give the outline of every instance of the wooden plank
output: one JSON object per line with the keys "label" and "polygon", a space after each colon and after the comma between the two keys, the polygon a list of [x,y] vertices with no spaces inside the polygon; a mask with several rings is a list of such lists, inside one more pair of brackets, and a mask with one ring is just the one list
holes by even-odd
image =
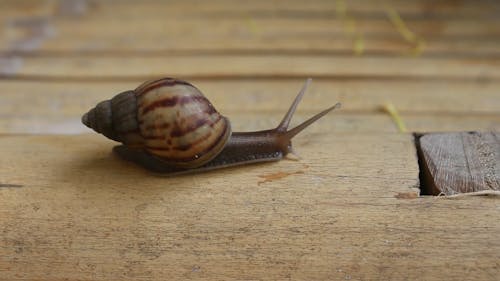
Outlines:
{"label": "wooden plank", "polygon": [[483,116],[464,113],[466,114],[452,114],[446,115],[448,114],[415,114],[417,115],[410,114],[406,115],[402,113],[402,118],[405,123],[408,130],[412,132],[426,133],[427,132],[445,132],[468,131],[500,131],[500,114],[494,115],[485,115]]}
{"label": "wooden plank", "polygon": [[[64,113],[56,109],[45,112],[35,113],[30,113],[23,110],[15,114],[4,115],[0,122],[0,133],[35,133],[68,134],[85,133],[89,130],[81,124],[81,115],[91,107],[78,111]],[[415,114],[401,114],[403,121],[410,132],[424,132],[468,131],[496,131],[500,130],[500,115],[466,115],[444,114],[431,115]],[[311,132],[333,131],[338,132],[385,132],[389,133],[397,132],[397,127],[387,114],[381,113],[368,113],[339,111],[328,123],[323,122],[308,129]],[[230,117],[233,127],[237,132],[247,128],[251,130],[260,130],[274,127],[282,117],[283,113],[277,110],[273,112],[253,112],[249,113],[224,111],[223,114]],[[297,112],[293,123],[297,124],[311,116],[314,112]]]}
{"label": "wooden plank", "polygon": [[[499,114],[500,102],[498,95],[499,82],[495,81],[401,80],[368,79],[364,80],[341,80],[315,79],[309,88],[306,97],[302,100],[299,108],[301,112],[312,113],[323,109],[326,103],[334,103],[338,101],[343,103],[342,112],[377,112],[384,103],[391,102],[402,114],[469,114],[474,115]],[[0,92],[3,98],[0,109],[4,116],[25,115],[29,114],[38,115],[50,112],[66,116],[70,116],[83,111],[99,102],[125,90],[134,89],[145,80],[133,79],[129,81],[101,82],[42,81],[8,80],[0,81]],[[233,80],[206,80],[194,79],[189,81],[199,88],[212,102],[220,110],[227,113],[242,112],[262,113],[267,112],[284,112],[288,105],[284,101],[291,101],[304,83],[303,79],[285,79],[281,80],[265,79]]]}
{"label": "wooden plank", "polygon": [[[125,52],[176,51],[227,51],[248,50],[252,51],[275,50],[304,51],[311,50],[326,52],[353,52],[354,44],[352,25],[341,18],[331,16],[319,17],[296,16],[292,17],[258,17],[258,12],[229,17],[190,17],[174,8],[165,9],[165,4],[160,2],[140,5],[128,5],[112,3],[100,7],[85,8],[85,16],[75,14],[72,20],[52,14],[58,7],[51,7],[50,1],[39,7],[40,15],[32,15],[29,8],[25,15],[7,14],[4,36],[0,40],[3,52],[17,51],[64,52],[111,52],[116,50]],[[422,17],[418,19],[410,18],[405,22],[414,33],[426,39],[425,52],[429,54],[451,55],[450,54],[498,55],[500,42],[496,39],[500,33],[496,18],[483,17],[479,18],[464,18],[450,19]],[[362,32],[364,50],[368,53],[386,53],[397,54],[407,52],[413,48],[413,44],[406,42],[384,14],[374,18],[360,18],[355,20],[356,32]],[[119,14],[123,8],[130,13]],[[330,6],[335,7],[334,2],[328,2]],[[99,13],[107,8],[108,13]],[[116,20],[127,17],[126,21]]]}
{"label": "wooden plank", "polygon": [[427,134],[419,138],[419,147],[422,157],[421,161],[425,172],[426,180],[425,184],[430,194],[439,194],[450,195],[488,190],[500,191],[500,133],[492,132],[462,132],[460,133],[438,134]]}
{"label": "wooden plank", "polygon": [[[202,17],[211,17],[216,16],[224,18],[244,16],[250,14],[260,17],[291,17],[299,15],[313,17],[320,17],[329,18],[333,15],[338,15],[345,7],[345,11],[349,16],[364,18],[377,18],[385,15],[388,7],[395,9],[404,17],[413,18],[469,18],[473,17],[480,18],[493,18],[500,5],[494,1],[482,1],[454,3],[447,1],[415,1],[411,3],[405,3],[405,1],[368,1],[364,0],[332,1],[325,1],[311,1],[306,5],[300,1],[287,1],[287,5],[283,5],[280,1],[254,1],[250,3],[236,3],[232,1],[213,1],[212,3],[196,2],[196,9],[193,9],[193,1],[178,1],[169,4],[167,10],[162,2],[146,2],[137,9],[133,2],[121,2],[119,6],[113,9],[113,5],[105,2],[94,9],[96,13],[105,15],[114,13],[120,16],[134,16],[134,11],[143,14],[157,14],[166,13],[186,15],[194,15]],[[90,4],[89,9],[94,8]]]}
{"label": "wooden plank", "polygon": [[[54,37],[50,27],[46,27],[47,32],[33,36],[27,36],[20,32],[10,38],[0,39],[3,47],[2,52],[9,52],[51,54],[86,53],[95,54],[115,54],[120,53],[124,55],[150,53],[159,54],[228,53],[268,53],[277,52],[302,54],[309,52],[314,52],[322,54],[354,54],[355,40],[351,34],[324,34],[324,36],[313,38],[303,38],[299,34],[284,36],[277,38],[248,36],[238,37],[218,37],[201,38],[196,36],[179,38],[174,40],[168,37],[152,35],[139,38],[132,38],[128,35],[113,37],[76,38]],[[481,40],[476,38],[467,40],[439,38],[426,41],[422,56],[467,56],[480,57],[491,56],[498,57],[500,43],[494,39]],[[379,37],[363,37],[363,54],[372,55],[413,55],[415,46],[405,41],[398,35]]]}
{"label": "wooden plank", "polygon": [[[19,134],[27,133],[32,134],[69,134],[88,133],[91,131],[81,123],[81,117],[90,107],[83,111],[75,113],[71,115],[59,115],[56,113],[40,115],[8,116],[10,117],[0,119],[0,133]],[[398,131],[394,125],[392,120],[385,114],[334,114],[325,121],[308,128],[308,132],[312,134],[324,132],[381,132],[394,133]],[[253,130],[262,130],[276,127],[281,119],[284,115],[285,111],[281,112],[277,112],[270,113],[235,113],[223,114],[229,117],[234,131]],[[292,124],[298,124],[303,121],[312,116],[312,113],[306,113],[298,112],[294,117]],[[491,120],[482,120],[482,122],[478,122],[474,119],[476,129],[482,129],[486,126],[490,126]],[[436,121],[440,129],[444,127],[443,122]],[[427,131],[437,131],[429,126]],[[455,128],[460,128],[455,121]]]}
{"label": "wooden plank", "polygon": [[[6,27],[5,35],[2,39],[3,51],[14,49],[19,50],[31,50],[19,43],[37,39],[41,41],[33,50],[45,51],[109,51],[113,50],[130,51],[163,51],[175,49],[228,49],[228,47],[244,49],[264,49],[265,47],[286,49],[312,48],[321,43],[322,50],[351,50],[354,38],[345,21],[340,19],[310,19],[306,18],[288,19],[218,19],[166,19],[164,16],[160,18],[128,18],[125,22],[110,18],[88,18],[73,21],[44,18],[13,18]],[[493,52],[500,43],[496,39],[500,33],[495,22],[475,20],[450,22],[434,21],[427,20],[407,23],[413,32],[426,39],[425,50],[430,53],[441,53],[446,54],[469,51],[474,52],[474,46],[481,46],[473,41],[483,42],[487,45],[480,50]],[[361,32],[367,51],[404,51],[409,44],[386,18],[372,20],[356,20],[357,31]]]}
{"label": "wooden plank", "polygon": [[[158,178],[110,154],[111,143],[96,135],[63,136],[0,136],[1,159],[0,220],[3,236],[0,246],[0,274],[4,279],[44,280],[65,279],[121,280],[170,279],[313,279],[317,280],[346,279],[368,279],[375,276],[385,279],[423,279],[427,280],[468,279],[494,280],[498,271],[500,244],[496,236],[500,230],[498,201],[479,198],[464,198],[460,200],[437,200],[433,198],[401,199],[403,194],[415,194],[415,187],[418,183],[418,170],[411,136],[399,134],[322,134],[313,137],[305,133],[294,144],[304,156],[301,161],[289,161],[238,168],[187,177]],[[262,183],[263,177],[281,172],[298,172],[289,176]]]}
{"label": "wooden plank", "polygon": [[28,77],[42,79],[58,78],[63,79],[90,79],[101,80],[122,78],[123,79],[145,79],[154,76],[161,77],[166,73],[174,77],[234,78],[249,77],[264,77],[268,78],[291,77],[299,78],[308,77],[342,77],[346,78],[359,77],[379,78],[383,77],[400,78],[433,78],[446,79],[450,78],[471,79],[500,79],[500,63],[499,59],[445,58],[441,59],[397,57],[339,57],[323,55],[284,55],[280,56],[272,55],[250,55],[246,56],[230,55],[194,55],[192,56],[130,56],[124,59],[120,56],[93,57],[89,56],[54,57],[12,57],[0,61],[0,76],[9,77]]}
{"label": "wooden plank", "polygon": [[[327,101],[332,104],[338,101],[343,103],[342,109],[332,117],[331,122],[319,124],[311,129],[315,131],[328,130],[344,132],[397,132],[390,117],[380,111],[381,106],[387,102],[393,103],[400,113],[409,130],[422,132],[476,130],[500,130],[500,107],[497,90],[500,85],[496,82],[432,81],[402,81],[366,80],[342,81],[316,80],[311,86],[294,119],[296,123],[323,109]],[[4,100],[0,105],[0,132],[9,133],[81,133],[89,131],[80,123],[81,115],[100,101],[112,97],[115,93],[134,88],[141,83],[137,82],[68,82],[0,81],[0,91]],[[271,80],[195,80],[191,81],[206,94],[219,111],[231,118],[234,128],[240,130],[246,126],[252,130],[264,129],[275,125],[287,109],[288,104],[282,101],[291,101],[303,82],[296,80],[275,81]]]}
{"label": "wooden plank", "polygon": [[292,12],[299,12],[303,14],[316,13],[316,15],[335,14],[338,7],[344,4],[347,12],[355,16],[370,17],[385,13],[387,6],[395,9],[404,16],[409,17],[419,16],[424,17],[452,17],[456,18],[471,17],[477,17],[482,18],[492,16],[498,11],[498,3],[494,1],[485,1],[463,2],[422,0],[409,2],[396,0],[380,1],[352,0],[335,2],[327,0],[311,1],[305,6],[303,1],[295,0],[287,1],[287,5],[282,5],[281,1],[267,1],[263,0],[238,3],[228,0],[205,2],[207,1],[169,1],[167,10],[164,2],[156,0],[152,1],[141,1],[141,5],[137,5],[137,1],[102,1],[96,2],[83,0],[69,1],[8,0],[0,2],[0,15],[16,13],[21,15],[28,14],[38,14],[46,12],[57,12],[63,7],[73,7],[73,10],[91,10],[95,13],[112,14],[119,16],[132,16],[138,14],[160,13],[208,16],[213,15],[227,17],[250,12],[254,14],[269,12],[276,12],[273,16],[285,16]]}
{"label": "wooden plank", "polygon": [[[134,17],[127,17],[127,21],[122,21],[113,14],[106,17],[89,17],[73,20],[63,19],[59,20],[55,19],[50,22],[61,36],[72,40],[108,37],[112,38],[135,34],[134,38],[139,39],[143,37],[148,38],[152,36],[169,36],[176,38],[195,36],[202,37],[247,37],[253,35],[257,37],[283,37],[302,34],[312,39],[330,34],[334,36],[340,33],[348,33],[345,20],[333,17],[328,19],[322,18],[254,18],[250,15],[242,18],[229,18],[225,19],[217,18],[165,18],[164,14],[144,16],[136,13]],[[425,38],[441,37],[462,38],[472,37],[483,38],[493,38],[500,35],[499,19],[481,20],[473,19],[469,20],[459,19],[419,19],[404,21],[413,32]],[[361,19],[356,20],[356,29],[368,36],[376,36],[381,37],[399,35],[395,27],[387,18],[371,19]]]}
{"label": "wooden plank", "polygon": [[[70,40],[72,38],[55,38],[43,35],[33,37],[21,35],[3,42],[1,52],[9,53],[14,51],[19,54],[62,55],[67,55],[75,53],[83,54],[114,55],[120,54],[124,56],[151,54],[161,55],[184,54],[268,54],[272,53],[293,54],[315,53],[333,55],[352,55],[355,51],[355,38],[348,34],[327,34],[324,36],[312,39],[291,35],[276,39],[265,37],[240,37],[236,41],[235,37],[215,38],[184,37],[175,40],[165,37],[152,35],[148,37],[143,36],[139,39],[125,35],[121,37],[105,37]],[[438,56],[443,57],[455,56],[459,57],[498,57],[500,53],[499,49],[500,43],[494,39],[482,40],[470,39],[466,40],[438,38],[427,41],[420,55],[432,57]],[[362,54],[371,55],[413,56],[415,52],[415,46],[405,41],[397,34],[385,37],[363,37],[363,49]]]}
{"label": "wooden plank", "polygon": [[[28,134],[69,134],[88,133],[89,129],[81,125],[81,115],[86,111],[82,111],[71,115],[59,115],[55,113],[36,115],[10,116],[0,119],[0,133]],[[500,130],[500,116],[472,116],[450,115],[425,116],[420,114],[414,115],[407,115],[403,114],[402,118],[409,132],[434,132],[473,131],[473,130],[482,131]],[[312,134],[326,132],[339,132],[388,133],[394,133],[398,131],[395,123],[387,114],[379,113],[352,113],[340,111],[326,121],[316,124],[307,130]],[[280,112],[270,113],[234,113],[223,113],[230,118],[234,131],[253,130],[261,130],[275,127],[284,114]],[[298,124],[313,114],[300,112],[296,114],[292,124]]]}

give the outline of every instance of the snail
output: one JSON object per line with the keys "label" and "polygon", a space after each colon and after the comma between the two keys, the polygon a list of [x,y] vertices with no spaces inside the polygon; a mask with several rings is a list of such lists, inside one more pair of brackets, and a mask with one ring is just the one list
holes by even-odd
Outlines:
{"label": "snail", "polygon": [[219,113],[205,96],[192,83],[172,78],[163,78],[144,83],[134,90],[125,91],[108,100],[99,103],[82,117],[82,123],[99,133],[123,144],[114,147],[113,151],[126,160],[132,161],[154,172],[169,175],[206,171],[226,167],[258,162],[275,161],[279,160],[292,151],[291,138],[341,104],[336,104],[315,115],[295,128],[288,130],[288,126],[297,106],[311,81],[308,79],[279,125],[275,129],[251,132],[232,132],[230,121]]}

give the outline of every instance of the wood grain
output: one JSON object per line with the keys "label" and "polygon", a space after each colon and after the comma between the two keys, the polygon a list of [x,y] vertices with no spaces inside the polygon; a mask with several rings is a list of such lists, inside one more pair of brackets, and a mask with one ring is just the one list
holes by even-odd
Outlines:
{"label": "wood grain", "polygon": [[[500,130],[500,118],[498,114],[500,106],[497,90],[500,84],[496,82],[440,81],[428,81],[370,80],[352,81],[318,80],[313,82],[301,104],[294,120],[295,124],[321,110],[329,103],[342,102],[342,110],[329,117],[332,122],[322,122],[310,129],[316,132],[323,130],[333,130],[347,132],[397,132],[389,117],[380,111],[381,106],[387,102],[393,103],[400,112],[404,121],[410,130],[421,132],[475,130]],[[2,116],[0,120],[0,132],[23,133],[83,133],[88,131],[80,122],[81,115],[102,100],[111,98],[114,94],[136,87],[141,81],[135,82],[70,82],[0,81],[0,91],[4,100],[0,105]],[[193,80],[192,82],[203,91],[219,111],[231,118],[233,128],[240,130],[255,130],[269,128],[275,126],[284,113],[303,83],[297,79],[277,81],[270,79],[262,80]]]}
{"label": "wood grain", "polygon": [[[341,34],[347,34],[344,20],[333,15],[329,18],[310,18],[306,17],[286,18],[272,17],[256,18],[252,16],[247,16],[224,18],[217,17],[201,18],[181,16],[166,18],[162,8],[155,13],[136,13],[126,16],[127,21],[116,20],[116,14],[110,14],[106,16],[90,16],[76,20],[54,19],[47,23],[57,30],[57,37],[71,41],[94,40],[110,36],[110,40],[130,38],[130,31],[134,34],[140,33],[141,38],[153,38],[153,36],[164,35],[164,40],[176,38],[182,39],[192,37],[206,36],[215,39],[225,38],[229,42],[241,37],[268,38],[275,36],[279,39],[302,34],[303,38],[308,38],[312,40],[329,35],[331,37]],[[493,18],[488,21],[482,21],[475,19],[411,19],[406,21],[413,31],[423,37],[429,39],[436,38],[484,38],[498,36],[500,32],[500,28],[495,25],[500,21]],[[397,31],[390,21],[383,17],[372,19],[359,19],[356,26],[367,37],[378,37],[401,38]],[[231,36],[235,37],[231,41]]]}
{"label": "wood grain", "polygon": [[[494,280],[498,271],[500,245],[495,237],[498,232],[498,201],[479,198],[466,198],[459,200],[442,200],[431,198],[415,198],[418,175],[412,136],[399,134],[333,134],[299,136],[295,146],[305,156],[299,161],[285,161],[177,178],[158,178],[110,154],[112,143],[96,135],[84,135],[71,137],[53,136],[0,136],[2,152],[0,176],[2,183],[21,186],[14,188],[0,188],[0,223],[3,235],[0,250],[0,279],[10,280],[59,279],[128,280],[169,279],[258,279],[265,280],[288,279],[310,279],[321,280],[342,279],[365,280],[376,276],[382,279],[417,279],[434,280],[471,278]],[[266,177],[280,172],[296,174],[259,184]],[[450,220],[450,213],[461,219]]]}
{"label": "wood grain", "polygon": [[[66,116],[55,113],[39,115],[13,115],[6,119],[0,119],[0,133],[25,134],[70,134],[89,133],[89,129],[83,126],[81,122],[82,111]],[[410,114],[403,114],[402,119],[409,131],[422,133],[435,132],[449,132],[479,130],[483,131],[500,130],[499,116],[482,116],[434,115],[426,116]],[[382,113],[344,113],[340,111],[327,118],[328,121],[319,122],[306,130],[311,133],[317,133],[334,131],[341,132],[384,133],[395,133],[399,131],[396,125],[389,115]],[[283,113],[267,113],[243,113],[239,114],[229,113],[225,115],[231,118],[232,126],[235,131],[261,130],[275,127],[283,116]],[[312,113],[296,113],[291,125],[298,124],[312,116]]]}
{"label": "wood grain", "polygon": [[[307,13],[312,12],[335,11],[338,4],[327,0],[316,0],[310,1],[310,5],[304,5],[303,1],[297,0],[287,1],[287,5],[281,5],[280,1],[255,0],[251,3],[245,2],[237,3],[230,0],[215,0],[208,3],[204,1],[194,0],[169,2],[168,9],[159,9],[166,6],[163,2],[158,0],[144,0],[141,5],[137,6],[135,1],[129,0],[121,0],[118,6],[116,1],[110,0],[104,0],[97,3],[93,1],[78,0],[70,1],[74,7],[80,5],[95,9],[95,13],[112,14],[117,12],[119,16],[123,13],[134,14],[134,11],[142,13],[150,12],[175,14],[181,11],[191,14],[206,15],[223,11],[234,12],[279,11],[290,11]],[[394,8],[404,15],[416,17],[428,17],[437,16],[446,18],[454,16],[458,18],[463,17],[486,16],[495,14],[497,5],[495,1],[484,0],[471,2],[439,1],[428,0],[404,1],[393,0],[379,1],[351,0],[342,1],[348,11],[355,14],[360,14],[366,17],[384,12],[386,8],[382,3]],[[51,11],[63,5],[70,5],[56,1],[19,0],[5,0],[0,3],[1,11],[7,14],[17,13],[21,15],[41,13],[47,10]],[[192,9],[195,4],[197,9]],[[227,12],[226,16],[231,15]]]}
{"label": "wood grain", "polygon": [[[192,177],[156,178],[138,167],[122,161],[110,154],[111,143],[96,135],[68,137],[58,136],[0,137],[2,151],[2,183],[19,185],[23,187],[0,189],[1,202],[0,215],[3,235],[0,264],[1,276],[7,279],[84,279],[105,280],[113,279],[140,280],[165,276],[177,279],[272,279],[295,278],[328,279],[349,276],[363,278],[375,274],[383,276],[405,276],[409,272],[401,265],[434,248],[421,244],[430,235],[453,227],[455,234],[463,232],[458,225],[434,227],[434,223],[414,217],[420,208],[430,203],[396,199],[399,193],[417,192],[418,174],[411,137],[406,135],[377,136],[361,135],[337,135],[334,139],[323,133],[313,139],[303,136],[296,142],[297,149],[308,156],[299,161],[282,161],[276,164],[252,166],[244,169],[231,169]],[[481,246],[481,240],[472,240],[477,246],[466,251],[446,246],[447,254],[461,254],[466,259],[477,254],[498,255],[498,243],[488,248]],[[285,171],[300,171],[304,172],[259,185],[260,176]],[[445,276],[437,266],[443,254],[443,248],[438,258],[422,265]],[[493,265],[487,261],[475,274],[486,277]],[[363,175],[358,175],[352,167],[368,167]],[[413,211],[395,215],[402,206]],[[481,228],[481,236],[497,229]],[[416,223],[427,230],[414,233]],[[317,147],[331,147],[328,153],[320,152]],[[480,227],[488,221],[475,221],[475,227]],[[374,165],[379,166],[379,171],[369,169]],[[465,232],[461,239],[471,239]],[[491,212],[485,205],[482,212]]]}
{"label": "wood grain", "polygon": [[[119,5],[114,0],[104,0],[97,3],[93,1],[71,1],[74,6],[85,5],[91,8],[95,8],[96,12],[105,14],[125,12],[133,14],[134,10],[142,13],[149,12],[177,13],[181,11],[196,14],[206,14],[211,12],[230,11],[272,11],[320,12],[328,8],[335,9],[338,3],[326,0],[312,0],[310,5],[304,5],[303,1],[297,0],[291,0],[285,5],[281,5],[280,1],[255,0],[251,3],[245,2],[237,3],[230,0],[215,0],[208,3],[204,1],[194,0],[169,2],[169,9],[161,10],[165,5],[161,0],[148,0],[142,1],[142,5],[137,6],[134,0],[122,0]],[[356,13],[360,13],[366,16],[384,12],[386,7],[380,4],[386,4],[398,10],[403,14],[426,17],[439,15],[446,18],[451,16],[462,17],[494,15],[497,2],[486,0],[470,2],[440,1],[429,0],[403,1],[394,0],[378,1],[350,0],[348,1],[338,1],[346,5],[347,10]],[[50,8],[57,7],[65,4],[59,2],[31,0],[5,0],[0,3],[1,11],[8,13],[14,13],[25,14],[41,12]],[[197,9],[191,8],[195,5]]]}
{"label": "wood grain", "polygon": [[[167,74],[174,77],[235,78],[269,77],[274,78],[334,77],[355,78],[381,78],[385,77],[398,78],[414,77],[419,78],[450,79],[500,79],[500,59],[468,59],[446,58],[439,59],[398,57],[394,58],[366,57],[339,57],[323,55],[299,55],[295,56],[287,55],[250,55],[246,56],[230,55],[200,55],[196,56],[130,56],[125,60],[119,56],[108,56],[97,59],[85,56],[57,57],[14,57],[6,60],[0,67],[0,76],[9,77],[20,77],[40,79],[89,79],[93,80],[122,79],[145,79],[154,76],[163,76]],[[378,65],[384,65],[383,69]]]}
{"label": "wood grain", "polygon": [[428,178],[426,184],[431,192],[435,194],[453,195],[455,194],[481,191],[488,190],[500,191],[500,134],[496,132],[464,132],[462,133],[436,134],[428,134],[421,137],[419,142],[421,153],[423,157],[422,162]]}
{"label": "wood grain", "polygon": [[[300,111],[313,113],[323,109],[327,103],[334,103],[338,101],[343,103],[342,112],[378,112],[382,103],[391,102],[401,113],[428,115],[450,114],[461,115],[495,115],[500,113],[500,102],[498,91],[500,85],[499,81],[486,81],[482,80],[472,81],[375,79],[346,80],[329,79],[314,79],[300,105]],[[29,115],[58,114],[67,116],[84,111],[98,102],[126,90],[134,89],[143,82],[141,78],[121,81],[105,81],[101,82],[14,80],[0,80],[0,92],[5,101],[0,104],[0,111],[9,114]],[[284,101],[291,101],[300,89],[306,77],[300,78],[275,80],[271,78],[257,79],[190,79],[189,81],[198,87],[213,103],[220,110],[228,113],[243,112],[284,112],[289,104]]]}
{"label": "wood grain", "polygon": [[387,54],[398,55],[410,52],[414,45],[406,40],[388,19],[388,7],[400,12],[410,30],[426,42],[423,54],[488,56],[493,55],[498,57],[500,42],[496,39],[500,33],[496,12],[500,7],[489,1],[478,1],[473,5],[466,3],[451,4],[447,3],[438,4],[421,1],[415,5],[402,4],[397,1],[386,1],[381,5],[354,3],[349,1],[345,13],[335,1],[315,1],[309,5],[298,2],[289,3],[284,7],[278,3],[252,2],[250,6],[223,1],[208,4],[191,1],[187,3],[152,1],[135,5],[131,2],[49,1],[20,1],[5,6],[0,13],[5,19],[5,36],[0,37],[0,49],[5,52],[36,52],[61,54],[74,52],[103,53],[112,53],[117,51],[142,53],[147,52],[261,52],[280,51],[303,52],[307,51],[353,53],[357,32],[363,38],[364,52],[371,54]]}
{"label": "wood grain", "polygon": [[[500,75],[499,4],[495,1],[428,1],[304,0],[276,1],[188,0],[184,1],[0,0],[0,172],[0,280],[376,280],[497,280],[500,272],[499,197],[441,197],[419,196],[419,172],[413,136],[399,133],[392,119],[379,109],[386,103],[394,104],[410,132],[436,132],[473,130],[500,131]],[[66,136],[45,134],[77,134],[88,131],[80,122],[80,115],[98,102],[155,76],[175,76],[192,81],[207,95],[219,111],[230,117],[235,131],[257,130],[275,126],[307,76],[315,81],[299,107],[294,125],[336,101],[343,102],[342,110],[328,116],[297,137],[293,144],[301,158],[183,177],[159,178],[111,154],[113,143],[95,134]],[[388,9],[395,9],[407,26],[406,35],[388,20]],[[413,35],[418,37],[421,49],[417,49]]]}

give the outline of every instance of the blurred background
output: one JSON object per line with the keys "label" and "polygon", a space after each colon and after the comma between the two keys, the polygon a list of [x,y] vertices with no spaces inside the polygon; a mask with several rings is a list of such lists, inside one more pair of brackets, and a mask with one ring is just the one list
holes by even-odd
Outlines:
{"label": "blurred background", "polygon": [[73,134],[91,132],[80,123],[80,116],[98,102],[122,91],[134,88],[146,79],[167,76],[188,80],[200,88],[220,112],[231,117],[235,130],[263,129],[276,124],[307,76],[315,79],[293,122],[298,122],[328,105],[341,101],[344,107],[330,124],[315,126],[311,130],[333,130],[339,132],[371,132],[500,130],[500,1],[419,0],[411,1],[392,0],[380,1],[358,0],[299,0],[279,1],[267,0],[239,1],[223,0],[205,1],[185,0],[181,1],[13,0],[1,0],[0,5],[0,134],[41,133]]}

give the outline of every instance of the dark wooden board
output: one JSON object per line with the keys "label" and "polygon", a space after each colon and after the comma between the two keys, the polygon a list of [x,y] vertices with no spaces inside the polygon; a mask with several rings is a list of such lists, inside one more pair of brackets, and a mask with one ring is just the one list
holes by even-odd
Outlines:
{"label": "dark wooden board", "polygon": [[461,132],[459,133],[433,134],[425,135],[420,138],[420,150],[423,158],[421,162],[424,170],[425,183],[432,194],[436,194],[453,195],[459,193],[464,193],[475,192],[485,190],[493,190],[500,191],[500,132]]}

